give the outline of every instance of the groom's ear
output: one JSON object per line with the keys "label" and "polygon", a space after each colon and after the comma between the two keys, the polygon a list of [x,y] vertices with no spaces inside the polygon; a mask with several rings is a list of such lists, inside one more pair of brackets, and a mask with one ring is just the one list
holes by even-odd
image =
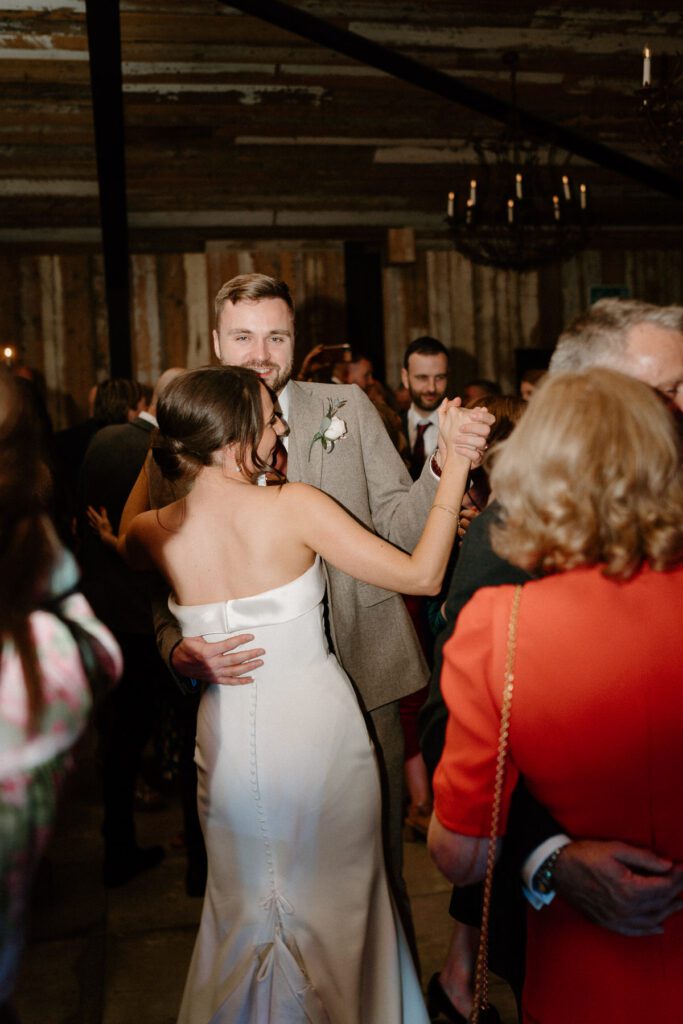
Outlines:
{"label": "groom's ear", "polygon": [[214,350],[216,357],[219,362],[222,362],[220,348],[218,333],[216,329],[213,329],[212,334]]}

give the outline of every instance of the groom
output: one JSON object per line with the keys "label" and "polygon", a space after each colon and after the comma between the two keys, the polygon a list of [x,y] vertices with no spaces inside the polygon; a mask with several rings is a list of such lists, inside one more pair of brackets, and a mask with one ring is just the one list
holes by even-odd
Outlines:
{"label": "groom", "polygon": [[[286,283],[256,273],[237,276],[222,286],[215,299],[216,325],[213,335],[216,354],[221,363],[249,367],[278,395],[282,416],[289,425],[287,480],[306,482],[322,489],[367,527],[405,550],[412,550],[418,540],[437,487],[439,455],[427,461],[420,478],[413,484],[368,397],[357,387],[298,382],[291,379],[294,350],[294,306]],[[330,635],[336,654],[358,692],[386,774],[390,870],[395,881],[401,885],[403,741],[397,700],[425,685],[429,673],[401,596],[355,580],[330,565],[326,565]],[[161,654],[177,675],[214,683],[237,684],[250,683],[269,651],[245,647],[254,637],[247,634],[218,643],[208,643],[199,638],[181,638],[175,621],[157,617],[157,633]],[[458,450],[478,464],[493,418],[484,410],[474,410],[462,428]],[[330,402],[340,403],[337,414],[346,430],[343,437],[326,449],[316,437]]]}

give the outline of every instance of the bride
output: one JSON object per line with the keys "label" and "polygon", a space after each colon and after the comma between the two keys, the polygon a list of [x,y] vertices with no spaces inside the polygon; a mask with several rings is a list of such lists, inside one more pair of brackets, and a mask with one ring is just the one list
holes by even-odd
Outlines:
{"label": "bride", "polygon": [[206,896],[178,1024],[428,1024],[420,987],[388,887],[383,861],[379,777],[372,745],[351,683],[328,648],[325,627],[323,559],[365,582],[403,593],[434,594],[439,590],[457,527],[457,513],[469,470],[468,460],[456,454],[452,445],[464,413],[445,402],[440,412],[441,430],[449,451],[431,512],[416,550],[410,556],[363,528],[327,495],[303,483],[256,487],[272,464],[278,439],[285,432],[268,390],[249,369],[225,366],[187,372],[166,388],[158,409],[159,430],[152,456],[168,481],[192,482],[188,495],[164,508],[136,515],[119,538],[119,548],[133,568],[159,570],[174,591],[168,602],[185,635],[218,641],[248,629],[267,652],[250,685],[207,687],[200,703],[197,733],[198,799],[209,864]]}

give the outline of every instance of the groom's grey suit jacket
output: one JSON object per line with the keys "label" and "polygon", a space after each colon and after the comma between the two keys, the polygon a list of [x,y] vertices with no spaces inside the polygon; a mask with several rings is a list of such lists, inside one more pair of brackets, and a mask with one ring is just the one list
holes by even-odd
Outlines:
{"label": "groom's grey suit jacket", "polygon": [[[357,386],[318,384],[292,381],[289,387],[288,480],[305,482],[322,489],[369,529],[409,552],[417,543],[438,485],[427,463],[421,477],[413,484],[372,403]],[[331,636],[339,659],[356,686],[368,712],[423,687],[429,673],[404,602],[398,594],[356,580],[326,562]],[[328,452],[318,443],[310,444],[321,425],[330,398],[346,402],[337,415],[346,422],[347,434]],[[181,636],[168,613],[156,615],[158,644],[163,657],[170,664],[170,655]]]}

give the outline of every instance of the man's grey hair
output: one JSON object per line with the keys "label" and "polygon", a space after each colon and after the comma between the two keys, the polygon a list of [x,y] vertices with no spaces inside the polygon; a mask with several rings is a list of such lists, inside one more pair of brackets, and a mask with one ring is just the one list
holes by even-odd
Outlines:
{"label": "man's grey hair", "polygon": [[595,366],[605,366],[622,372],[628,361],[628,341],[630,330],[637,325],[645,323],[683,333],[683,306],[659,306],[639,301],[607,298],[597,302],[573,321],[560,336],[549,365],[549,371],[553,373],[566,371],[573,372]]}

